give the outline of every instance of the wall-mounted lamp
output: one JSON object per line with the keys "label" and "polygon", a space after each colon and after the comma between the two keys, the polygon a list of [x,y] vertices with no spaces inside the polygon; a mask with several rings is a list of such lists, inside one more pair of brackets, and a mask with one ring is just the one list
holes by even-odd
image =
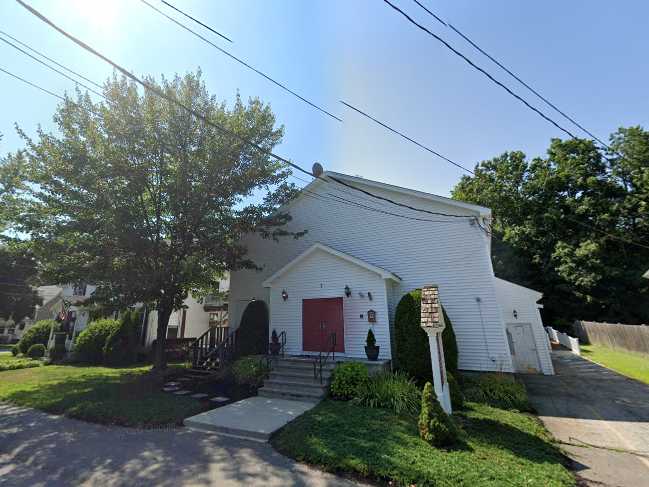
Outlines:
{"label": "wall-mounted lamp", "polygon": [[367,294],[369,300],[371,301],[373,300],[372,293],[368,291]]}
{"label": "wall-mounted lamp", "polygon": [[345,296],[349,298],[351,295],[351,290],[347,284],[344,289]]}
{"label": "wall-mounted lamp", "polygon": [[516,309],[514,309],[513,312],[513,316],[516,320],[518,317],[518,313]]}
{"label": "wall-mounted lamp", "polygon": [[283,288],[281,295],[282,298],[285,302],[288,298],[288,294],[286,290],[284,289]]}

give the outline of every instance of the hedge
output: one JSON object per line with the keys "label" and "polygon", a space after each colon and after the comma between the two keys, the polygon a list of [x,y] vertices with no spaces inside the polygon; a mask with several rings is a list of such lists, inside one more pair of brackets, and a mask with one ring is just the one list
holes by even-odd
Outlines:
{"label": "hedge", "polygon": [[[415,290],[402,297],[396,309],[395,318],[395,361],[397,369],[404,371],[421,383],[432,379],[432,370],[429,343],[427,333],[420,327],[421,317],[421,290]],[[453,373],[458,369],[458,351],[452,323],[444,308],[442,308],[446,326],[442,334],[445,362],[447,370]]]}
{"label": "hedge", "polygon": [[105,345],[109,336],[120,328],[120,321],[112,319],[100,319],[90,323],[76,338],[74,349],[76,359],[83,362],[98,364],[103,362]]}
{"label": "hedge", "polygon": [[46,350],[46,346],[41,343],[37,343],[29,347],[27,352],[27,356],[32,359],[36,359],[43,358],[45,354]]}
{"label": "hedge", "polygon": [[127,310],[121,315],[119,325],[106,338],[103,349],[103,359],[106,364],[111,365],[129,365],[136,361],[138,341],[138,329],[141,319],[141,314],[134,310]]}
{"label": "hedge", "polygon": [[53,320],[42,320],[37,322],[28,329],[16,346],[19,352],[26,355],[30,347],[35,344],[40,344],[47,346],[52,327],[54,327],[54,331],[58,331],[60,327],[59,323]]}

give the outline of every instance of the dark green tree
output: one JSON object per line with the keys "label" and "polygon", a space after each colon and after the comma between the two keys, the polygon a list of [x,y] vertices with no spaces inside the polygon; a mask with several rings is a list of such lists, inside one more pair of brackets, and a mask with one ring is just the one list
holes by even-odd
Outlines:
{"label": "dark green tree", "polygon": [[[158,317],[155,369],[166,367],[163,349],[171,311],[181,308],[189,292],[196,295],[212,290],[224,271],[255,267],[240,240],[242,235],[255,232],[268,239],[288,235],[283,226],[291,217],[277,209],[295,194],[295,187],[286,181],[290,170],[266,154],[282,139],[283,127],[275,127],[275,118],[269,106],[254,98],[245,104],[238,96],[231,109],[208,94],[199,72],[159,82],[148,78],[148,83],[240,137],[231,136],[195,118],[179,106],[148,91],[139,92],[137,86],[118,77],[108,81],[103,89],[107,100],[97,103],[81,93],[59,105],[54,117],[59,132],[50,134],[40,130],[34,140],[21,131],[27,148],[9,157],[6,164],[21,169],[21,190],[14,195],[13,228],[27,234],[48,282],[75,282],[81,280],[99,285],[94,300],[121,308],[143,301],[155,307]],[[242,142],[241,138],[252,141],[264,151]]]}
{"label": "dark green tree", "polygon": [[[546,157],[527,160],[522,152],[510,152],[478,165],[474,176],[464,176],[452,192],[454,198],[491,207],[495,216],[491,228],[494,243],[492,248],[494,269],[498,276],[544,292],[544,316],[551,323],[567,323],[575,319],[609,320],[636,323],[649,320],[648,282],[640,277],[649,265],[648,199],[649,134],[637,127],[629,129],[621,129],[611,137],[613,151],[604,155],[590,140],[552,140]],[[640,242],[641,246],[625,243],[625,239]]]}
{"label": "dark green tree", "polygon": [[34,286],[37,284],[38,270],[33,256],[25,246],[10,242],[0,243],[0,318],[7,320],[12,319],[15,323],[19,323],[25,318],[33,315],[35,306],[43,303]]}

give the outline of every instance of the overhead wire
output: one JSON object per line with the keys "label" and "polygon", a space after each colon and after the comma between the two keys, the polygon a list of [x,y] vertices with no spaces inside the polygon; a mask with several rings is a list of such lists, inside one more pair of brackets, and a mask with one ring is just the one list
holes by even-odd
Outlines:
{"label": "overhead wire", "polygon": [[176,19],[168,15],[154,6],[146,0],[139,0],[144,4],[150,8],[174,23],[183,29],[191,33],[211,46],[240,64],[253,71],[264,78],[300,100],[315,109],[342,123],[342,119],[304,97],[273,78],[242,59],[234,55],[228,51],[215,44],[208,39]]}
{"label": "overhead wire", "polygon": [[439,22],[446,27],[450,28],[455,32],[474,48],[503,70],[546,104],[585,133],[594,140],[598,142],[605,148],[610,150],[610,146],[595,135],[572,117],[567,114],[558,107],[508,68],[494,57],[487,52],[465,34],[452,24],[444,21],[420,2],[419,0],[412,0],[418,5]]}
{"label": "overhead wire", "polygon": [[200,25],[206,29],[226,40],[232,43],[233,41],[228,37],[209,26],[209,25],[205,24],[187,13],[168,2],[164,0],[159,0],[164,4]]}

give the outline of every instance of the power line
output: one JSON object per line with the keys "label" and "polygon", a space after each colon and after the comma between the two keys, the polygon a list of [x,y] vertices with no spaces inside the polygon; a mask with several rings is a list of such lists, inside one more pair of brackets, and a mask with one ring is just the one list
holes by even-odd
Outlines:
{"label": "power line", "polygon": [[59,99],[66,102],[66,98],[38,85],[19,76],[0,67],[0,71],[14,78],[39,90]]}
{"label": "power line", "polygon": [[353,110],[383,127],[425,150],[461,169],[473,175],[476,175],[473,171],[458,163],[439,153],[415,140],[365,112],[354,106],[346,102],[341,100],[340,103]]}
{"label": "power line", "polygon": [[0,36],[0,41],[4,42],[10,46],[34,60],[39,63],[51,70],[59,74],[69,80],[83,87],[89,91],[99,96],[103,97],[104,95],[100,93],[89,87],[83,83],[78,81],[59,70],[51,66],[9,41],[1,37]]}
{"label": "power line", "polygon": [[142,80],[135,75],[82,41],[55,24],[41,13],[21,0],[15,0],[23,7],[42,21],[87,51],[109,64],[125,76],[160,97],[180,107],[208,125],[220,131],[236,138],[242,142],[250,146],[255,148],[264,154],[288,165],[308,175],[312,176],[311,172],[272,152],[230,130],[223,127],[209,120],[204,116],[181,102],[174,97],[168,95],[156,87]]}
{"label": "power line", "polygon": [[342,123],[342,120],[325,109],[310,101],[289,88],[284,84],[274,79],[265,73],[259,70],[240,58],[234,55],[215,44],[200,34],[188,27],[186,25],[163,12],[145,0],[139,0],[144,4],[180,27],[194,35],[222,53],[249,69],[253,71],[310,106],[336,120]]}
{"label": "power line", "polygon": [[234,42],[230,38],[215,30],[211,27],[203,23],[192,16],[176,7],[170,3],[164,0],[159,0],[164,4],[188,18],[210,31],[231,43]]}
{"label": "power line", "polygon": [[476,43],[449,22],[448,24],[441,19],[417,0],[412,0],[439,22],[445,26],[450,28],[454,31],[473,47],[503,70],[549,106],[589,136],[594,140],[600,143],[604,148],[611,149],[608,145],[578,122],[572,117],[568,115],[518,76],[491,55],[484,50]]}
{"label": "power line", "polygon": [[19,44],[35,53],[69,72],[93,85],[99,89],[103,91],[103,86],[82,75],[49,57],[41,52],[28,45],[9,34],[1,30],[0,29],[0,34],[10,38]]}
{"label": "power line", "polygon": [[581,222],[578,220],[573,218],[566,215],[562,215],[562,218],[565,218],[583,227],[593,230],[609,237],[610,238],[624,242],[628,244],[635,245],[649,250],[649,245],[635,241],[636,240],[627,239],[623,237],[620,237],[600,229],[593,225]]}
{"label": "power line", "polygon": [[532,105],[519,95],[517,94],[504,84],[496,79],[492,75],[469,59],[468,57],[459,51],[446,41],[416,21],[401,9],[388,0],[382,0],[387,4],[407,19],[411,23],[421,30],[437,40],[441,43],[448,49],[461,58],[472,67],[481,73],[494,83],[499,86],[512,96],[518,100],[541,117],[574,139],[578,138],[568,130],[560,125],[554,120],[537,108]]}

